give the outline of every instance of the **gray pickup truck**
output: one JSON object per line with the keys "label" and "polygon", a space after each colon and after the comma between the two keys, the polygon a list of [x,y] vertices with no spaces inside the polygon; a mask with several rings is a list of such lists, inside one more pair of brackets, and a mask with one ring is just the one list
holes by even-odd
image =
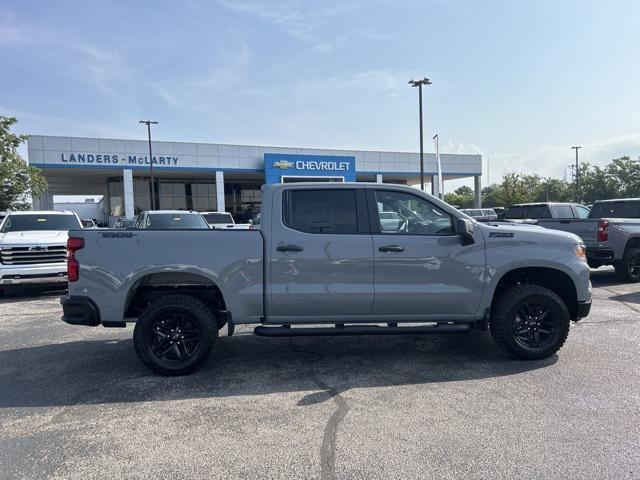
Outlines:
{"label": "gray pickup truck", "polygon": [[548,219],[541,219],[537,221],[538,225],[548,228],[573,233],[581,237],[587,247],[587,259],[590,267],[595,268],[612,264],[615,268],[617,275],[623,280],[629,282],[640,282],[640,199],[634,198],[596,201],[593,205],[586,219],[580,218]]}
{"label": "gray pickup truck", "polygon": [[211,352],[219,329],[227,325],[231,335],[236,324],[257,324],[253,333],[264,336],[455,333],[488,328],[497,343],[519,358],[538,359],[553,355],[567,339],[570,323],[588,315],[591,303],[591,287],[584,247],[577,236],[533,226],[479,224],[446,203],[410,187],[367,183],[301,183],[264,186],[260,230],[73,230],[68,242],[69,295],[62,299],[64,322],[77,325],[120,327],[135,321],[134,344],[139,359],[154,372],[169,375],[189,373],[199,367]]}

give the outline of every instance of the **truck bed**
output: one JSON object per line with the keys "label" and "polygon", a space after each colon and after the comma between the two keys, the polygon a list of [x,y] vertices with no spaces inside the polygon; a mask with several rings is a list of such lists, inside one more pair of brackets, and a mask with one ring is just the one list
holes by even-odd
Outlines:
{"label": "truck bed", "polygon": [[69,284],[69,294],[73,296],[90,297],[98,308],[102,321],[122,321],[128,306],[128,293],[133,286],[143,284],[153,286],[170,286],[174,283],[188,281],[200,285],[212,282],[219,287],[227,303],[226,308],[234,312],[234,322],[239,323],[257,321],[263,316],[263,237],[260,230],[71,230],[70,237],[84,238],[84,247],[74,254],[80,265],[80,282]]}

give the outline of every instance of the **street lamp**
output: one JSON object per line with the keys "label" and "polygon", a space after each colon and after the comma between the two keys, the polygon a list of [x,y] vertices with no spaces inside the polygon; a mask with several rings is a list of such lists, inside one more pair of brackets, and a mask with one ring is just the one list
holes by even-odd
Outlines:
{"label": "street lamp", "polygon": [[[433,83],[426,77],[421,80],[413,80],[413,79],[408,82],[412,87],[418,87],[419,91],[419,117],[420,139],[420,182],[421,190],[425,191],[424,190],[424,170],[423,147],[423,125],[422,102],[422,85],[430,85]],[[432,185],[432,194],[433,192],[433,183]]]}
{"label": "street lamp", "polygon": [[580,192],[579,183],[580,179],[579,174],[579,167],[578,150],[583,147],[579,146],[573,146],[570,148],[575,150],[575,191],[576,203],[580,203]]}
{"label": "street lamp", "polygon": [[152,144],[151,141],[151,134],[150,125],[159,123],[157,121],[145,120],[140,120],[139,123],[147,125],[148,135],[149,157],[151,189],[151,210],[155,210],[155,190],[153,168]]}

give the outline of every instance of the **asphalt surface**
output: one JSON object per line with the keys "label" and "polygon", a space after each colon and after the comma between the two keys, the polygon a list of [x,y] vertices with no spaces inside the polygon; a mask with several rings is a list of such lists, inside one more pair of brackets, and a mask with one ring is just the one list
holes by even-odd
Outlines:
{"label": "asphalt surface", "polygon": [[544,361],[527,362],[514,360],[498,349],[488,335],[477,331],[463,335],[273,339],[254,337],[248,329],[239,329],[233,338],[220,337],[212,357],[202,370],[188,377],[167,378],[150,375],[135,358],[131,340],[132,329],[111,329],[69,326],[60,321],[59,293],[25,291],[0,301],[0,479],[180,478],[365,479],[387,478],[420,479],[476,478],[489,479],[640,479],[640,285],[620,284],[609,269],[593,272],[594,303],[590,317],[572,326],[568,341],[558,355]]}

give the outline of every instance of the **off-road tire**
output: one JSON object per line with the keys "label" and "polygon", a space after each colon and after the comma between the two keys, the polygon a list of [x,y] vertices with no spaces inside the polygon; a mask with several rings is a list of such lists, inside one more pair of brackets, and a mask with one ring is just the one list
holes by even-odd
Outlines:
{"label": "off-road tire", "polygon": [[[521,284],[510,288],[500,294],[492,308],[490,324],[490,331],[493,338],[501,347],[516,357],[529,360],[542,359],[555,354],[564,344],[568,335],[570,326],[570,314],[564,302],[556,293],[545,287],[534,284]],[[554,334],[549,336],[548,343],[538,347],[525,346],[518,340],[513,328],[520,308],[528,302],[544,302],[552,315],[545,321],[553,321],[555,326]]]}
{"label": "off-road tire", "polygon": [[[148,368],[155,373],[168,376],[184,375],[194,372],[205,362],[210,355],[218,333],[217,324],[214,311],[207,304],[192,296],[186,295],[169,295],[154,301],[145,309],[136,322],[133,338],[135,351],[141,362]],[[186,320],[197,332],[199,339],[196,347],[188,358],[168,361],[158,356],[155,352],[154,335],[164,335],[154,331],[154,325],[166,318],[172,318],[178,316]]]}
{"label": "off-road tire", "polygon": [[614,266],[617,276],[622,280],[626,282],[633,283],[640,281],[640,270],[635,274],[632,270],[633,264],[638,265],[634,262],[640,261],[640,248],[627,248],[621,261],[614,262]]}

